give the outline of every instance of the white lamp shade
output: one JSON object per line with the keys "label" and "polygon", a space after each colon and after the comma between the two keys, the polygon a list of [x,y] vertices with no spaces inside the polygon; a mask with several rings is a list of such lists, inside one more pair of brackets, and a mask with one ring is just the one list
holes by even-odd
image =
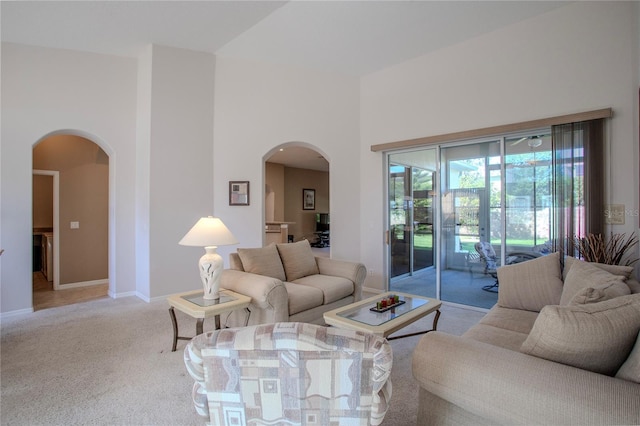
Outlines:
{"label": "white lamp shade", "polygon": [[230,231],[219,218],[209,216],[200,219],[179,242],[180,245],[206,247],[238,244],[237,240]]}

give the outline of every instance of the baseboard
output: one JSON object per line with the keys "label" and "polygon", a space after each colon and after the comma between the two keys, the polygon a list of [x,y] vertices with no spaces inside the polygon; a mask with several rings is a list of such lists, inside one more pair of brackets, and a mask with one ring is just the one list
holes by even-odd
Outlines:
{"label": "baseboard", "polygon": [[75,288],[91,286],[104,284],[108,284],[109,283],[108,279],[99,279],[101,280],[96,280],[80,282],[71,283],[63,284],[59,284],[59,286],[58,290],[61,290]]}
{"label": "baseboard", "polygon": [[364,287],[364,285],[362,289],[363,293],[368,293],[379,294],[384,293],[388,290],[374,289],[376,288]]}
{"label": "baseboard", "polygon": [[139,295],[134,291],[118,293],[114,293],[110,291],[109,292],[109,296],[114,299],[126,297],[137,296]]}
{"label": "baseboard", "polygon": [[462,309],[486,313],[490,310],[486,308],[477,307],[469,305],[465,305],[451,302],[443,301],[442,302],[443,305],[450,306]]}
{"label": "baseboard", "polygon": [[0,316],[0,321],[4,319],[6,319],[17,316],[25,314],[33,313],[34,312],[33,307],[29,308],[1,313]]}

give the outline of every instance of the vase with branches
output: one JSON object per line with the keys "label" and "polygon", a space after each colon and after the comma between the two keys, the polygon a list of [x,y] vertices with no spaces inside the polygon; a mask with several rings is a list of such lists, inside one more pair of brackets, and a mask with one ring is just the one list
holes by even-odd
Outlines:
{"label": "vase with branches", "polygon": [[574,236],[574,243],[580,257],[587,262],[593,262],[614,265],[619,265],[632,266],[640,259],[636,257],[629,257],[629,251],[639,243],[638,237],[635,233],[630,235],[622,233],[618,234],[611,234],[607,240],[602,234],[595,234],[589,233],[584,236]]}

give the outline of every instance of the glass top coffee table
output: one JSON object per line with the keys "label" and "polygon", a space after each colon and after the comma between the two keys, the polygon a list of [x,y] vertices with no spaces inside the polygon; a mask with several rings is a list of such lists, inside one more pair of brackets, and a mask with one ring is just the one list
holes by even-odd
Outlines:
{"label": "glass top coffee table", "polygon": [[[441,301],[435,299],[399,292],[386,292],[343,307],[332,310],[324,313],[324,319],[327,324],[338,327],[368,332],[384,337],[389,340],[422,334],[436,330],[437,324],[440,314]],[[388,338],[388,336],[433,312],[436,312],[431,330],[422,331]],[[380,307],[377,303],[384,299],[388,299],[391,295],[398,295],[398,302],[388,307]]]}

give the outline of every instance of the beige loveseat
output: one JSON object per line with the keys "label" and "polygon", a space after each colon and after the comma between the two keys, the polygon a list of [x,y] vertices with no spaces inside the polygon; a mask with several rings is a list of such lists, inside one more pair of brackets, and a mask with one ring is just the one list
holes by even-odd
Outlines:
{"label": "beige loveseat", "polygon": [[323,324],[323,313],[327,311],[361,300],[362,294],[362,287],[366,274],[366,267],[360,263],[314,256],[308,241],[304,240],[295,243],[273,244],[260,248],[242,248],[230,255],[230,269],[224,270],[221,279],[221,287],[252,297],[248,322],[245,312],[236,311],[221,319],[223,326],[231,327],[280,322],[301,322]]}
{"label": "beige loveseat", "polygon": [[499,287],[498,302],[481,321],[460,337],[434,331],[421,338],[413,353],[413,374],[420,386],[418,424],[446,425],[485,424],[607,425],[640,424],[640,286],[635,279],[629,278],[633,268],[589,263],[567,258],[562,272],[559,254],[555,253],[534,260],[498,269]]}

